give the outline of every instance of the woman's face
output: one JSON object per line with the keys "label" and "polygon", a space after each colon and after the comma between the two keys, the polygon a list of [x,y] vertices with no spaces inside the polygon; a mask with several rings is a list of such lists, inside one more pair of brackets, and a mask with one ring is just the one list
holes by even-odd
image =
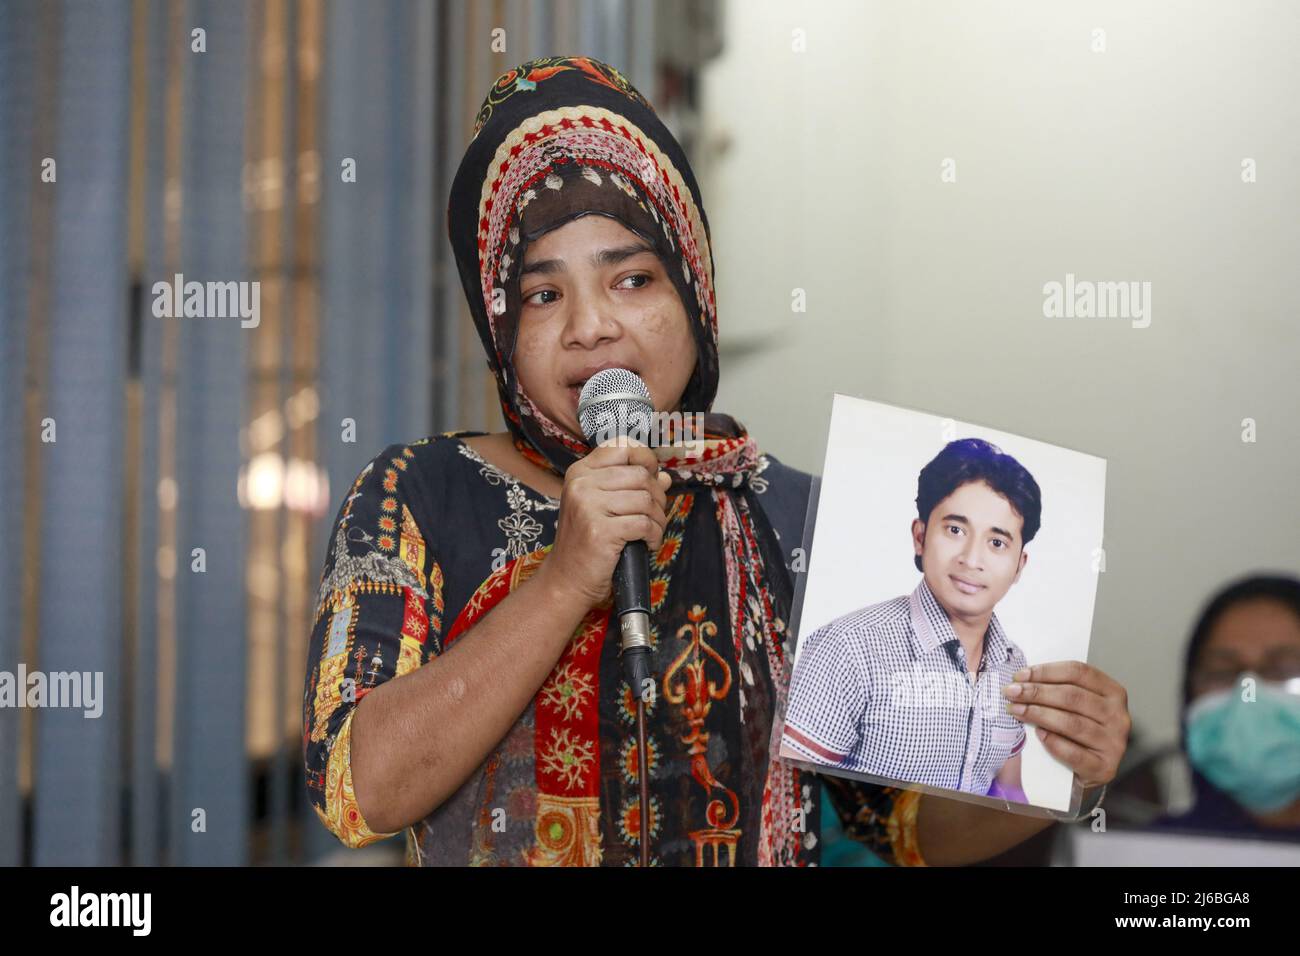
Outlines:
{"label": "woman's face", "polygon": [[1191,693],[1192,698],[1237,686],[1240,675],[1250,670],[1264,679],[1283,683],[1300,678],[1300,620],[1290,608],[1276,600],[1261,598],[1239,602],[1223,612],[1200,651],[1192,672]]}
{"label": "woman's face", "polygon": [[685,308],[660,258],[644,240],[607,215],[587,214],[549,232],[527,248],[520,278],[521,308],[513,363],[523,390],[547,417],[577,437],[583,437],[576,411],[581,388],[590,377],[604,368],[623,367],[636,373],[645,381],[657,411],[675,411],[697,363],[696,347]]}

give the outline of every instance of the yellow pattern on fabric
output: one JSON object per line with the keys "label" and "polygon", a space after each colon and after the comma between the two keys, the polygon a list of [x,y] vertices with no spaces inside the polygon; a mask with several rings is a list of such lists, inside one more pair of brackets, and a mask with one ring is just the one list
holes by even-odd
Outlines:
{"label": "yellow pattern on fabric", "polygon": [[421,588],[428,590],[428,584],[423,569],[426,546],[413,516],[404,503],[401,510],[402,516],[400,535],[399,555],[416,576]]}
{"label": "yellow pattern on fabric", "polygon": [[395,835],[400,831],[389,833],[376,833],[369,828],[361,814],[354,795],[350,763],[350,747],[351,725],[356,712],[354,707],[346,717],[330,752],[325,785],[326,807],[323,811],[313,803],[317,815],[329,830],[348,848],[360,848]]}
{"label": "yellow pattern on fabric", "polygon": [[322,661],[320,665],[314,707],[315,718],[310,739],[317,742],[324,740],[327,734],[328,722],[334,712],[342,702],[340,688],[347,664],[347,653],[340,653]]}
{"label": "yellow pattern on fabric", "polygon": [[399,655],[395,670],[395,677],[399,677],[421,666],[423,655],[423,648],[415,639],[403,634],[400,640],[400,646]]}
{"label": "yellow pattern on fabric", "polygon": [[602,858],[599,797],[568,798],[539,793],[535,827],[536,846],[531,849],[527,862],[532,866],[599,866]]}

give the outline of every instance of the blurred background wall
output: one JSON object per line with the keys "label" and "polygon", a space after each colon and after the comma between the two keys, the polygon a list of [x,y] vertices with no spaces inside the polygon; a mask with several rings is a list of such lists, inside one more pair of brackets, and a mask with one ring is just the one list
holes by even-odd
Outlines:
{"label": "blurred background wall", "polygon": [[[817,472],[834,390],[970,420],[1107,457],[1110,497],[1092,660],[1127,685],[1142,747],[1173,740],[1182,642],[1199,604],[1219,582],[1254,568],[1300,569],[1294,486],[1300,463],[1297,313],[1290,281],[1299,241],[1298,9],[1285,3],[782,3],[775,0],[5,0],[0,21],[0,471],[10,501],[0,572],[0,669],[103,671],[107,701],[98,721],[69,710],[0,709],[0,863],[277,863],[327,860],[337,845],[305,804],[300,767],[302,666],[329,518],[356,470],[387,444],[452,428],[500,429],[499,413],[445,237],[447,190],[483,95],[495,76],[537,55],[580,52],[615,64],[649,97],[693,158],[713,228],[725,371],[718,408],[737,414],[772,453]],[[1043,318],[1043,286],[1069,274],[1088,280],[1152,282],[1152,322]],[[195,281],[260,281],[260,324],[155,317],[151,287],[178,274]],[[1241,441],[1245,418],[1257,422],[1257,441]]]}
{"label": "blurred background wall", "polygon": [[[1141,741],[1152,746],[1176,739],[1183,646],[1201,605],[1222,582],[1256,569],[1300,572],[1300,515],[1295,492],[1300,471],[1300,315],[1293,278],[1300,258],[1300,7],[1286,2],[870,3],[831,0],[796,7],[774,1],[727,5],[723,54],[704,76],[704,120],[711,163],[701,177],[715,236],[721,335],[732,343],[717,407],[737,409],[765,447],[804,470],[820,471],[831,395],[837,391],[991,426],[1107,458],[1105,572],[1100,575],[1090,660],[1126,685]],[[1100,282],[1151,282],[1151,323],[1143,329],[1122,318],[1045,318],[1043,286],[1067,277]],[[807,312],[790,310],[795,288],[806,290]],[[1254,422],[1254,442],[1243,442],[1246,418]]]}

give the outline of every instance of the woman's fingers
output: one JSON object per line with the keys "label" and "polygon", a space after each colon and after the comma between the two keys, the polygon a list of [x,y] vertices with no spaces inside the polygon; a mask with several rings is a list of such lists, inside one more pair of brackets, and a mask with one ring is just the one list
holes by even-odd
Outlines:
{"label": "woman's fingers", "polygon": [[661,525],[666,524],[666,514],[663,506],[656,496],[647,489],[642,489],[606,492],[602,499],[602,504],[609,516],[618,516],[644,514],[652,518]]}
{"label": "woman's fingers", "polygon": [[649,548],[656,550],[661,546],[667,519],[667,492],[671,476],[661,472],[654,451],[642,445],[606,445],[597,448],[567,469],[561,501],[556,538],[548,563],[567,579],[578,582],[582,592],[595,604],[608,594],[610,578],[624,543],[643,539]]}
{"label": "woman's fingers", "polygon": [[1079,714],[1101,724],[1106,723],[1110,715],[1106,698],[1088,689],[1075,684],[1051,684],[1032,682],[1009,683],[1002,692],[1013,704],[1012,713],[1020,713],[1013,708],[1015,704],[1026,705],[1037,704]]}
{"label": "woman's fingers", "polygon": [[1105,746],[1107,739],[1105,727],[1096,721],[1075,712],[1039,705],[1028,705],[1018,717],[1023,722],[1047,730],[1087,748],[1101,750]]}
{"label": "woman's fingers", "polygon": [[612,517],[609,519],[616,532],[624,542],[643,540],[651,552],[655,551],[662,545],[663,527],[656,519],[646,514],[629,514]]}
{"label": "woman's fingers", "polygon": [[642,488],[659,489],[663,487],[657,478],[657,473],[648,471],[639,465],[619,465],[600,469],[591,473],[589,477],[596,483],[597,487],[607,491],[625,490]]}
{"label": "woman's fingers", "polygon": [[616,531],[623,541],[644,540],[651,550],[657,550],[661,543],[667,522],[667,515],[662,501],[646,489],[607,492],[604,500],[610,520],[618,523]]}
{"label": "woman's fingers", "polygon": [[626,447],[604,446],[592,452],[584,461],[590,463],[584,476],[601,490],[607,492],[636,491],[647,491],[663,511],[667,510],[667,489],[671,482],[671,477],[659,471],[658,461],[650,449],[643,447]]}
{"label": "woman's fingers", "polygon": [[658,459],[652,449],[642,445],[603,445],[595,449],[582,460],[591,469],[601,469],[613,466],[626,465],[637,465],[650,472],[657,472],[659,467]]}
{"label": "woman's fingers", "polygon": [[1010,709],[1023,722],[1034,725],[1046,748],[1069,765],[1091,786],[1113,779],[1126,749],[1131,725],[1125,688],[1111,677],[1093,666],[1076,661],[1058,661],[1023,669],[1014,675],[1015,681],[1002,691],[1011,700]]}
{"label": "woman's fingers", "polygon": [[1067,660],[1038,664],[1022,669],[1012,679],[1042,683],[1053,683],[1074,684],[1103,697],[1108,697],[1123,693],[1124,688],[1110,676],[1093,666],[1080,661]]}

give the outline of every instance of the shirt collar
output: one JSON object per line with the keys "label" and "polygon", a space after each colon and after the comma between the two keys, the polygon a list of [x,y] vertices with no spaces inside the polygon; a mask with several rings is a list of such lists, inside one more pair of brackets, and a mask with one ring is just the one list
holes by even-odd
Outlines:
{"label": "shirt collar", "polygon": [[[923,576],[909,599],[912,628],[924,650],[931,653],[943,644],[958,640],[947,614],[935,597]],[[998,661],[1011,660],[1012,649],[994,610],[985,636],[984,658],[992,652],[992,659]]]}

